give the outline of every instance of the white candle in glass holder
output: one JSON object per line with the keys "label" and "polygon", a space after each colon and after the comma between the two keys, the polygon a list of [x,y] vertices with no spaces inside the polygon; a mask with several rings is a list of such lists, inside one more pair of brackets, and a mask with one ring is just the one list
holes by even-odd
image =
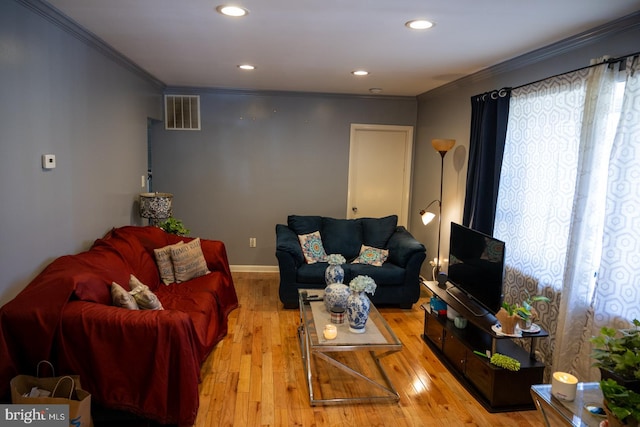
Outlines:
{"label": "white candle in glass holder", "polygon": [[337,336],[337,330],[336,326],[331,324],[326,324],[323,331],[324,338],[328,340],[332,340],[336,338]]}
{"label": "white candle in glass holder", "polygon": [[568,373],[562,372],[554,372],[552,378],[552,384],[551,391],[552,395],[559,399],[567,401],[572,401],[575,399],[578,380],[576,377]]}

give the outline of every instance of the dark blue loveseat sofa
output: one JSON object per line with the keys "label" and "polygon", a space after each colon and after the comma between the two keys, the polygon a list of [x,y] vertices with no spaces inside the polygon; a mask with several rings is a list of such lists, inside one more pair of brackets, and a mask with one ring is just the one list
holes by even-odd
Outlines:
{"label": "dark blue loveseat sofa", "polygon": [[[337,219],[328,217],[289,215],[287,225],[281,224],[276,225],[276,255],[279,264],[280,276],[279,297],[285,308],[294,308],[298,306],[298,289],[303,288],[325,289],[324,273],[328,265],[325,261],[311,264],[306,264],[298,236],[319,231],[326,254],[341,254],[346,258],[344,283],[348,285],[349,281],[360,274],[372,277],[377,285],[376,293],[369,297],[375,305],[393,305],[408,309],[418,300],[420,293],[420,272],[421,266],[426,257],[426,248],[418,241],[402,226],[397,226],[397,216],[393,215],[382,218]],[[389,251],[388,260],[381,266],[350,263],[359,255],[362,244]]]}

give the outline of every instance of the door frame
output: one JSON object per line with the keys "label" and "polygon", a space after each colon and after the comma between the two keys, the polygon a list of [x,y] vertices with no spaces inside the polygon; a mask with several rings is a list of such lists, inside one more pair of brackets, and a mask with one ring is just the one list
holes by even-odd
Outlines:
{"label": "door frame", "polygon": [[372,131],[396,131],[405,132],[405,148],[404,171],[402,194],[402,202],[401,211],[398,216],[398,225],[408,227],[412,171],[413,159],[414,127],[403,125],[385,125],[352,123],[350,131],[350,141],[349,162],[348,179],[347,202],[347,209],[346,218],[353,218],[352,205],[351,201],[352,197],[352,186],[355,179],[354,148],[355,137],[357,132],[361,130]]}

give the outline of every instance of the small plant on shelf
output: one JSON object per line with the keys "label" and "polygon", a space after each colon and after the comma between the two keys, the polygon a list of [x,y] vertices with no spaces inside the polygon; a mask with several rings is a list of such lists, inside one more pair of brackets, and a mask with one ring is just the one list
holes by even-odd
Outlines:
{"label": "small plant on shelf", "polygon": [[539,296],[527,296],[527,298],[520,303],[509,303],[505,301],[502,303],[502,307],[508,316],[519,324],[521,329],[525,330],[530,328],[533,322],[537,317],[537,312],[533,305],[537,302],[541,301],[548,302],[550,301],[548,297],[537,295]]}

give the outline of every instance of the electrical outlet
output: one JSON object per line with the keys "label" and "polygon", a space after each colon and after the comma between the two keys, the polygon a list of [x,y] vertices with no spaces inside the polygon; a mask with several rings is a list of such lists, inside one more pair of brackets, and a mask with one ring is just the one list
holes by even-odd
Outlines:
{"label": "electrical outlet", "polygon": [[141,178],[141,188],[144,188],[146,185],[146,179],[144,175],[142,175]]}
{"label": "electrical outlet", "polygon": [[249,247],[251,248],[255,248],[257,246],[257,242],[255,237],[251,237],[249,240]]}
{"label": "electrical outlet", "polygon": [[52,154],[44,154],[46,155],[42,155],[42,168],[45,169],[55,169],[56,167],[56,156]]}

